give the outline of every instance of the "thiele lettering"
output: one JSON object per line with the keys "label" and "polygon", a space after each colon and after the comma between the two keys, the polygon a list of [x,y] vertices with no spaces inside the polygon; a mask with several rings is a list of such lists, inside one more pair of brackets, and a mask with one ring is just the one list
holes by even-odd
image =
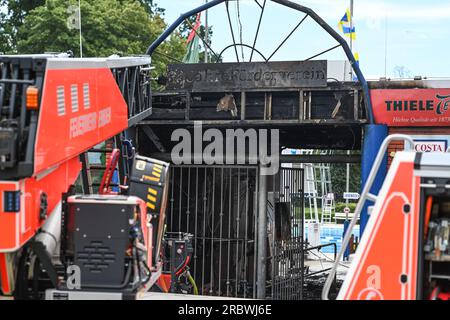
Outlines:
{"label": "thiele lettering", "polygon": [[434,109],[434,101],[432,100],[406,100],[402,101],[396,100],[387,100],[389,101],[385,101],[387,111],[433,111]]}

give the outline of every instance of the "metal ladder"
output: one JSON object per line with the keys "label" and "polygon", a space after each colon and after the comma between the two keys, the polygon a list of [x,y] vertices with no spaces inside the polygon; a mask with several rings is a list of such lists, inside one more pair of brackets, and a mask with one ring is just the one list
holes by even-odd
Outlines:
{"label": "metal ladder", "polygon": [[391,141],[398,140],[402,140],[408,142],[412,151],[414,148],[414,140],[409,136],[401,134],[395,134],[387,137],[383,142],[376,157],[371,170],[368,176],[367,181],[364,187],[356,207],[355,212],[343,239],[341,248],[329,273],[322,292],[322,300],[328,300],[329,292],[335,276],[340,261],[348,245],[354,228],[364,205],[367,200],[376,202],[378,196],[370,193],[372,186],[388,147]]}
{"label": "metal ladder", "polygon": [[305,220],[305,222],[319,222],[319,212],[317,204],[317,195],[318,197],[316,186],[316,182],[314,176],[314,168],[312,163],[304,163],[303,167],[305,174],[305,193],[308,206],[310,214],[310,219]]}
{"label": "metal ladder", "polygon": [[334,194],[330,193],[329,193],[324,196],[323,202],[322,211],[321,223],[331,223],[332,219],[332,214],[334,213],[335,207],[334,198]]}
{"label": "metal ladder", "polygon": [[[118,148],[121,150],[121,158],[118,163],[116,170],[118,175],[115,183],[111,184],[113,191],[119,191],[119,186],[126,183],[126,177],[128,173],[126,162],[129,158],[128,149],[122,145],[122,136],[119,135],[100,144],[80,155],[80,160],[82,164],[81,180],[84,194],[97,194],[100,186],[101,178],[109,161],[113,149]],[[105,159],[101,159],[103,155]]]}
{"label": "metal ladder", "polygon": [[[310,219],[306,219],[305,222],[310,223],[318,223],[319,219],[317,199],[318,195],[316,181],[314,171],[314,165],[310,163],[302,164],[305,174],[305,185],[304,183],[305,189],[306,201],[307,201],[310,214]],[[308,154],[309,150],[304,150],[306,151],[302,151],[303,154]]]}
{"label": "metal ladder", "polygon": [[80,159],[82,163],[82,178],[83,194],[97,194],[100,184],[100,180],[103,173],[106,168],[106,165],[113,149],[112,146],[112,141],[108,140],[98,145],[84,153],[80,155]]}
{"label": "metal ladder", "polygon": [[[334,197],[331,178],[331,168],[330,164],[320,163],[322,164],[315,165],[316,174],[319,178],[320,187],[321,193],[321,204],[322,212],[321,223],[331,223],[332,217],[335,207]],[[328,155],[332,153],[332,151],[316,151],[317,154],[324,155]]]}
{"label": "metal ladder", "polygon": [[[335,206],[334,199],[330,201],[326,199],[326,196],[332,192],[332,186],[330,165],[326,164],[318,164],[306,163],[301,165],[305,173],[305,194],[311,214],[311,218],[305,221],[308,223],[319,222],[331,223],[332,213],[334,212]],[[301,150],[301,154],[307,155],[320,154],[328,154],[329,151],[307,150]],[[322,218],[319,218],[317,198],[321,200]]]}

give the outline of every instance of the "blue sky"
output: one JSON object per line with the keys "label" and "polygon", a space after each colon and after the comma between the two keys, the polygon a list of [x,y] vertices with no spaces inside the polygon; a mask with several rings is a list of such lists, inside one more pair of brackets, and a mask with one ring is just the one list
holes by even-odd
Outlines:
{"label": "blue sky", "polygon": [[[406,75],[413,76],[419,75],[429,77],[450,77],[450,0],[354,0],[354,22],[357,32],[354,50],[359,52],[362,71],[370,80],[382,76],[395,77],[397,68],[402,66]],[[304,14],[281,6],[268,0],[256,47],[268,57],[278,45],[302,18]],[[303,24],[277,53],[272,60],[302,60],[333,46],[337,43],[308,17]],[[337,25],[349,5],[350,0],[292,0],[315,10],[329,25],[338,30]],[[209,21],[213,28],[214,33],[212,45],[214,51],[219,52],[232,42],[224,4],[209,10]],[[241,19],[243,43],[252,44],[259,17],[260,10],[254,0],[240,0],[239,10]],[[166,22],[171,23],[182,13],[202,4],[205,0],[157,0],[158,5],[166,9],[165,18]],[[236,2],[230,2],[230,12],[236,39],[240,38],[238,30],[240,30]],[[341,60],[345,58],[340,48],[321,56],[322,59]],[[225,61],[235,61],[235,54],[233,49],[224,52]],[[248,60],[250,52],[244,49],[244,57]]]}

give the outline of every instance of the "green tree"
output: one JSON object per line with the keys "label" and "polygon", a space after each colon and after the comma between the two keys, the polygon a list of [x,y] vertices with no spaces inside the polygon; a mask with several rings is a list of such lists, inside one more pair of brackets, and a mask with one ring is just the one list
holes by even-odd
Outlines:
{"label": "green tree", "polygon": [[[343,201],[343,193],[346,192],[346,164],[332,164],[330,172],[331,176],[332,185],[335,196],[338,201]],[[361,186],[361,168],[360,164],[351,164],[350,167],[349,192],[360,192]],[[353,155],[355,152],[352,152]]]}
{"label": "green tree", "polygon": [[[107,56],[114,54],[129,55],[144,54],[148,46],[163,32],[167,25],[164,19],[164,9],[154,0],[81,0],[83,52],[84,57]],[[0,0],[3,10],[0,10],[0,53],[28,53],[61,52],[72,51],[75,56],[79,56],[79,30],[69,28],[67,23],[69,17],[68,6],[78,6],[78,0],[18,0],[14,1]],[[184,23],[178,32],[173,33],[154,53],[153,58],[154,73],[155,77],[164,74],[167,64],[181,61],[186,52],[186,38],[191,30],[189,23]],[[205,38],[206,28],[202,25],[199,31],[200,37]],[[204,54],[204,46],[202,43],[200,55],[202,62]],[[212,36],[211,26],[208,31],[210,44]],[[189,18],[190,23],[195,22],[195,15]]]}
{"label": "green tree", "polygon": [[140,0],[140,1],[145,7],[148,12],[152,14],[156,13],[157,14],[163,15],[165,11],[165,9],[158,6],[158,4],[153,0]]}
{"label": "green tree", "polygon": [[18,0],[14,1],[6,0],[0,0],[0,53],[14,53],[17,45],[17,33],[19,28],[23,23],[25,16],[33,9],[44,4],[46,0]]}
{"label": "green tree", "polygon": [[[155,5],[148,3],[148,7],[142,1],[132,0],[98,0],[94,1],[81,1],[83,52],[84,57],[97,57],[108,56],[112,54],[131,55],[145,54],[147,48],[166,27],[161,11],[155,10]],[[77,1],[54,0],[47,0],[44,5],[36,7],[28,13],[18,31],[17,53],[65,52],[71,50],[77,57],[80,53],[79,46],[79,30],[69,28],[67,23],[69,16],[68,8],[70,4],[77,5]],[[157,75],[163,72],[171,57],[175,59],[182,59],[185,52],[185,44],[181,34],[175,33],[157,50],[161,57],[153,60]]]}
{"label": "green tree", "polygon": [[[197,34],[201,40],[199,42],[199,61],[204,63],[205,52],[206,44],[205,46],[206,38],[206,27],[202,24],[198,30],[197,29]],[[195,23],[197,16],[193,15],[185,20],[181,25],[179,29],[181,35],[185,38],[187,38],[191,31]],[[212,44],[213,30],[211,24],[208,27],[208,34],[207,43],[210,48]],[[217,58],[208,48],[209,54],[209,62],[216,62]],[[201,14],[204,15],[204,12]]]}

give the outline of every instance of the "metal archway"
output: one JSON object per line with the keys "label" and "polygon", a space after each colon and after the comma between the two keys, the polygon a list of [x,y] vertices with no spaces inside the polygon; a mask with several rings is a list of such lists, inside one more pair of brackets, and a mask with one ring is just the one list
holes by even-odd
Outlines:
{"label": "metal archway", "polygon": [[[295,10],[305,13],[305,17],[300,22],[291,33],[309,16],[325,31],[338,42],[338,45],[328,50],[322,52],[308,59],[312,59],[322,54],[337,48],[342,47],[347,58],[351,65],[353,70],[362,86],[365,107],[367,112],[369,123],[373,124],[374,120],[369,88],[366,80],[359,67],[347,42],[313,10],[309,8],[287,0],[268,0],[273,2]],[[187,12],[183,14],[162,33],[147,49],[146,54],[151,56],[158,47],[182,24],[184,20],[192,16],[223,3],[233,2],[237,0],[212,0],[212,1]],[[252,53],[253,53],[257,35],[256,34]],[[265,0],[263,6],[260,5],[263,10],[266,2]],[[261,16],[258,25],[258,31],[261,21]],[[285,39],[280,46],[284,44]]]}
{"label": "metal archway", "polygon": [[239,46],[244,47],[250,48],[259,54],[264,60],[266,62],[269,60],[257,49],[249,45],[240,43],[236,43],[238,44],[233,44],[229,45],[226,47],[221,51],[216,59],[216,63],[220,61],[220,59],[226,50],[230,49],[231,48],[235,48]]}

